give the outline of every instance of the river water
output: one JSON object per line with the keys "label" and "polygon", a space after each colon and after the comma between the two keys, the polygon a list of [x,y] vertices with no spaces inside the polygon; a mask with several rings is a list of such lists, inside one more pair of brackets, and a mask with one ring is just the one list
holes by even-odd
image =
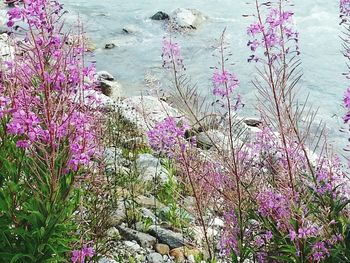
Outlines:
{"label": "river water", "polygon": [[[117,77],[124,87],[123,91],[125,95],[135,95],[145,91],[144,77],[146,72],[151,72],[159,76],[163,76],[161,67],[161,39],[167,34],[162,21],[153,21],[148,18],[160,10],[169,13],[179,7],[196,8],[209,18],[196,31],[182,35],[178,34],[174,36],[181,45],[188,73],[204,95],[210,92],[211,66],[215,66],[217,62],[213,54],[213,46],[225,27],[227,40],[231,45],[233,69],[240,79],[240,92],[246,105],[243,115],[255,115],[254,108],[256,100],[256,92],[251,82],[252,77],[256,74],[255,65],[247,63],[247,58],[250,54],[246,44],[248,40],[246,33],[246,27],[251,21],[241,15],[253,13],[253,5],[246,4],[245,0],[137,0],[62,0],[69,13],[67,17],[68,23],[72,23],[78,15],[83,22],[89,38],[94,42],[97,48],[94,55],[99,70],[107,70]],[[304,75],[300,83],[302,97],[310,96],[310,101],[319,111],[318,120],[322,119],[327,123],[330,137],[341,148],[346,142],[345,135],[338,132],[342,125],[341,117],[344,111],[341,105],[343,93],[347,84],[342,72],[346,71],[346,62],[341,53],[341,42],[339,37],[341,30],[338,17],[338,1],[328,0],[295,0],[292,9],[295,13],[295,18],[300,36],[300,40],[302,67]],[[118,44],[116,48],[109,50],[104,49],[104,44],[111,42]],[[123,33],[122,28],[132,29],[133,33],[128,34]]]}

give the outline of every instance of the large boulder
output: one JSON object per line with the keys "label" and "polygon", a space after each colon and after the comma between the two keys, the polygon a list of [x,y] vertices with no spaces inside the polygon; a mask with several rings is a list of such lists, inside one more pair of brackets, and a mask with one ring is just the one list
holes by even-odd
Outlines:
{"label": "large boulder", "polygon": [[117,103],[116,106],[119,111],[123,117],[132,123],[135,124],[138,129],[144,132],[146,132],[155,126],[156,123],[162,121],[168,117],[181,118],[181,115],[178,110],[172,107],[167,103],[155,97],[151,96],[136,96],[127,98]]}
{"label": "large boulder", "polygon": [[206,19],[206,17],[199,11],[195,9],[179,8],[175,10],[174,10],[170,16],[170,22],[173,28],[178,29],[197,29]]}

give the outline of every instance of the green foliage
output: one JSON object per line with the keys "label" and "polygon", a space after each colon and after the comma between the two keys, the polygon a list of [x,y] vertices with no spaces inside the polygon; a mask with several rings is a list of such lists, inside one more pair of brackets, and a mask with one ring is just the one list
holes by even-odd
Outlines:
{"label": "green foliage", "polygon": [[47,168],[42,165],[34,158],[28,157],[23,150],[16,147],[16,139],[6,135],[0,127],[1,148],[0,158],[0,263],[17,262],[29,263],[32,262],[65,262],[66,253],[71,250],[69,246],[74,240],[74,235],[75,227],[71,219],[79,200],[79,194],[77,191],[70,195],[73,184],[73,174],[69,173],[62,177],[57,179],[57,183],[54,188],[52,184],[52,175]]}

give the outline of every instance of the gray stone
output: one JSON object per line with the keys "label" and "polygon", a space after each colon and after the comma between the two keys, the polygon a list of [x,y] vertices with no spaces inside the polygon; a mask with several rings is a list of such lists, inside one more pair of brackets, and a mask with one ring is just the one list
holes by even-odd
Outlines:
{"label": "gray stone", "polygon": [[206,19],[206,17],[199,11],[195,9],[179,8],[175,10],[174,10],[170,16],[170,22],[173,27],[177,29],[197,29]]}
{"label": "gray stone", "polygon": [[10,44],[10,40],[7,34],[5,33],[0,35],[0,61],[5,61],[12,58],[14,53],[14,49]]}
{"label": "gray stone", "polygon": [[176,233],[172,231],[158,226],[152,225],[150,228],[150,234],[156,237],[160,243],[166,244],[171,248],[169,249],[177,248],[183,246],[187,243],[184,239],[184,238],[181,233]]}
{"label": "gray stone", "polygon": [[120,226],[118,227],[120,232],[123,237],[129,240],[134,240],[144,248],[152,248],[156,243],[156,238],[148,234],[137,231],[126,227]]}
{"label": "gray stone", "polygon": [[121,84],[115,81],[111,81],[103,79],[101,79],[98,83],[98,85],[97,85],[101,90],[102,93],[107,96],[113,98],[111,99],[116,99],[120,97],[121,95]]}
{"label": "gray stone", "polygon": [[110,73],[106,71],[100,71],[96,73],[97,75],[98,80],[106,80],[111,81],[115,80],[114,76]]}
{"label": "gray stone", "polygon": [[169,15],[164,12],[160,11],[158,11],[158,12],[154,14],[151,18],[153,20],[165,20],[169,19]]}
{"label": "gray stone", "polygon": [[125,241],[123,242],[126,247],[129,251],[137,251],[141,249],[140,245],[138,244],[134,241]]}
{"label": "gray stone", "polygon": [[150,154],[140,154],[137,159],[136,162],[136,167],[140,174],[140,179],[146,182],[150,182],[155,180],[161,183],[161,184],[165,183],[168,179],[168,173],[166,169],[162,166],[160,160],[152,155]]}
{"label": "gray stone", "polygon": [[152,253],[148,255],[147,254],[147,259],[148,261],[146,262],[155,263],[161,263],[163,262],[163,258],[162,255],[161,255],[158,253],[154,253],[156,252]]}
{"label": "gray stone", "polygon": [[229,142],[228,136],[226,136],[223,132],[216,130],[209,130],[207,131],[199,133],[196,137],[197,141],[197,142],[201,148],[208,149],[214,146],[215,144],[218,148],[222,148],[222,146],[227,145]]}
{"label": "gray stone", "polygon": [[178,118],[179,120],[182,116],[177,109],[173,108],[167,103],[156,98],[152,96],[132,96],[134,97],[127,98],[123,100],[118,102],[116,105],[123,117],[136,125],[138,129],[145,132],[152,128],[157,123],[162,121],[168,117]]}
{"label": "gray stone", "polygon": [[118,262],[113,259],[107,258],[108,257],[104,257],[100,259],[99,258],[98,263],[116,263]]}
{"label": "gray stone", "polygon": [[113,227],[118,225],[126,219],[126,216],[124,204],[121,202],[119,202],[116,210],[112,212],[112,213],[109,218],[108,222],[109,226]]}
{"label": "gray stone", "polygon": [[143,216],[143,217],[148,218],[150,218],[151,219],[153,223],[157,223],[158,221],[157,217],[156,216],[150,209],[143,207],[141,208],[141,212]]}
{"label": "gray stone", "polygon": [[143,206],[141,207],[152,208],[157,207],[158,209],[160,208],[164,208],[165,206],[165,205],[161,203],[153,196],[148,197],[146,196],[141,195],[137,197],[135,201],[139,204],[137,205]]}

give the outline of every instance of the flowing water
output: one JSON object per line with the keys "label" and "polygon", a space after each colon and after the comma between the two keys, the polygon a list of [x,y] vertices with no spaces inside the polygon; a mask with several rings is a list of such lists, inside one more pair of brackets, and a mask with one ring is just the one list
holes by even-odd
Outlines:
{"label": "flowing water", "polygon": [[[247,64],[247,58],[250,54],[246,44],[248,40],[246,33],[246,27],[251,21],[241,15],[253,13],[255,6],[247,4],[245,0],[146,0],[63,0],[65,7],[69,12],[68,23],[74,22],[78,14],[84,25],[89,37],[96,45],[95,58],[98,70],[107,70],[117,77],[124,87],[124,95],[135,95],[145,90],[144,77],[145,73],[150,71],[162,77],[161,60],[160,56],[162,37],[167,34],[162,21],[154,21],[148,18],[160,10],[169,13],[179,7],[196,8],[209,18],[195,31],[183,35],[177,34],[173,35],[182,46],[183,54],[188,72],[202,93],[210,93],[210,88],[212,71],[210,67],[216,65],[217,59],[211,55],[214,51],[212,46],[217,43],[217,39],[225,27],[227,40],[231,45],[233,69],[240,79],[240,92],[246,106],[244,111],[244,115],[254,115],[254,107],[256,100],[256,92],[251,82],[252,77],[256,74],[255,64]],[[339,37],[341,29],[338,16],[338,1],[326,0],[293,0],[295,5],[292,9],[295,13],[295,18],[300,36],[300,40],[302,67],[304,75],[300,83],[302,97],[310,96],[310,101],[315,107],[319,107],[319,119],[323,119],[327,123],[330,136],[340,147],[346,143],[345,135],[339,132],[342,125],[341,117],[344,111],[341,105],[343,93],[347,85],[342,72],[346,71],[346,62],[341,53],[341,42]],[[110,42],[117,43],[117,47],[110,50],[104,49],[104,45]],[[133,33],[128,34],[123,33],[122,28],[132,29]]]}

